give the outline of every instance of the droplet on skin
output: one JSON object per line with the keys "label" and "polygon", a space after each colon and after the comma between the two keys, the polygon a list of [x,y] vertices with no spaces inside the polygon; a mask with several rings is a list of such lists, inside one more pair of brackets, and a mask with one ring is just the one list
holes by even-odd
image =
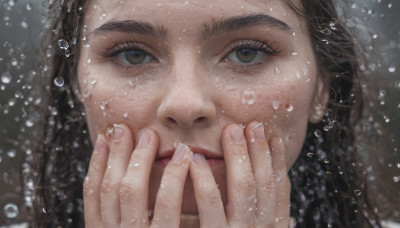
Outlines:
{"label": "droplet on skin", "polygon": [[129,117],[128,116],[128,113],[126,112],[124,112],[122,116],[125,118]]}
{"label": "droplet on skin", "polygon": [[292,52],[291,53],[292,56],[297,56],[298,54],[299,53],[294,51]]}
{"label": "droplet on skin", "polygon": [[279,68],[280,67],[275,67],[275,73],[278,74],[281,72]]}
{"label": "droplet on skin", "polygon": [[292,112],[294,108],[292,105],[288,104],[286,107],[286,109],[288,112]]}
{"label": "droplet on skin", "polygon": [[296,77],[297,79],[301,79],[300,71],[296,71]]}
{"label": "droplet on skin", "polygon": [[253,105],[256,101],[256,94],[253,92],[249,90],[245,90],[242,95],[242,104]]}
{"label": "droplet on skin", "polygon": [[134,167],[139,167],[140,165],[140,163],[134,163]]}
{"label": "droplet on skin", "polygon": [[273,109],[277,110],[278,108],[279,110],[280,102],[275,100],[272,102],[272,105]]}

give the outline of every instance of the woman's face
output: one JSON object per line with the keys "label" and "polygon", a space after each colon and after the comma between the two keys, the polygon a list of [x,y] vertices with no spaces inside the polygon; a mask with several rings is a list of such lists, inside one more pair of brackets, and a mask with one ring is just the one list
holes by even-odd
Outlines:
{"label": "woman's face", "polygon": [[[306,26],[302,19],[291,10],[284,1],[276,0],[259,1],[255,0],[210,0],[196,1],[146,0],[124,1],[93,0],[85,6],[84,24],[78,69],[79,84],[92,140],[100,133],[106,134],[112,123],[126,123],[135,135],[143,128],[153,129],[158,134],[160,141],[158,155],[173,149],[177,143],[183,143],[191,147],[206,150],[217,157],[223,157],[221,134],[224,127],[233,122],[245,125],[255,120],[264,123],[267,137],[278,136],[286,140],[288,169],[294,163],[303,145],[308,120],[317,121],[322,115],[313,108],[321,99],[322,83],[318,81],[317,68]],[[189,178],[186,183],[183,200],[183,213],[196,213],[196,208]],[[153,166],[150,182],[150,205],[153,204],[163,170],[163,166]],[[222,163],[211,167],[223,197],[226,201],[226,186],[225,167]]]}

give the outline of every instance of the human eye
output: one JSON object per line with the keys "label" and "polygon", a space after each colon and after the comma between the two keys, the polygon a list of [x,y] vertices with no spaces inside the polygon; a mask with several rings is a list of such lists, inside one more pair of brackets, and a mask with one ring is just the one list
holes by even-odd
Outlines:
{"label": "human eye", "polygon": [[241,40],[235,42],[234,47],[230,53],[225,57],[225,61],[227,61],[244,65],[260,64],[268,57],[278,53],[278,52],[265,43],[261,41],[255,40]]}
{"label": "human eye", "polygon": [[128,67],[133,67],[149,63],[157,62],[157,60],[150,54],[146,51],[144,45],[139,44],[135,42],[125,42],[123,43],[115,44],[112,48],[106,49],[107,50],[99,55],[108,58],[112,58],[115,63]]}

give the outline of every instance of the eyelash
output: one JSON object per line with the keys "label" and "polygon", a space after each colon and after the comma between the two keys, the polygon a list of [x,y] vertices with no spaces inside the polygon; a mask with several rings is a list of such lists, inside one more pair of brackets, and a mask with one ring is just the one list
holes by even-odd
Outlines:
{"label": "eyelash", "polygon": [[[266,44],[269,42],[265,42],[258,40],[237,40],[239,41],[235,41],[234,46],[229,52],[228,54],[224,56],[223,60],[227,60],[227,56],[234,51],[246,48],[261,51],[267,55],[268,56],[273,56],[279,53],[281,51],[278,49],[271,46],[273,45],[270,45]],[[244,64],[236,63],[244,67],[250,67],[254,65],[258,65],[263,62],[255,62],[257,63]]]}
{"label": "eyelash", "polygon": [[[239,40],[234,42],[234,46],[229,51],[223,58],[223,60],[228,61],[227,56],[233,52],[239,49],[247,48],[263,52],[268,56],[273,56],[279,53],[279,49],[274,48],[265,42],[258,40]],[[140,44],[135,41],[128,41],[120,43],[116,43],[111,47],[100,53],[100,56],[107,58],[114,58],[119,54],[125,51],[134,50],[143,50],[149,55],[156,61],[158,60],[147,51],[145,46]],[[250,67],[254,65],[258,65],[263,62],[258,62],[254,63],[246,64],[234,63],[236,65],[240,65],[240,67],[246,67],[244,68]],[[139,65],[133,66],[129,66],[116,62],[119,65],[124,66],[128,70],[131,68],[136,68],[141,66]]]}
{"label": "eyelash", "polygon": [[148,52],[143,44],[142,46],[141,44],[134,41],[129,41],[125,42],[119,43],[114,43],[113,47],[111,48],[106,49],[105,51],[100,53],[100,56],[108,58],[114,57],[121,53],[122,52],[132,50],[142,50],[148,53]]}

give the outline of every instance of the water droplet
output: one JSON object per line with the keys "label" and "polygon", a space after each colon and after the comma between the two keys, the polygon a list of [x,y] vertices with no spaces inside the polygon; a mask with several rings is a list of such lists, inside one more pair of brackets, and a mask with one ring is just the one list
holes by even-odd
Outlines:
{"label": "water droplet", "polygon": [[390,73],[394,73],[396,71],[396,67],[392,66],[388,68],[388,70]]}
{"label": "water droplet", "polygon": [[139,167],[140,165],[140,163],[134,163],[134,167]]}
{"label": "water droplet", "polygon": [[275,73],[278,74],[281,72],[279,68],[280,67],[275,67]]}
{"label": "water droplet", "polygon": [[272,105],[273,109],[277,110],[278,108],[279,110],[280,102],[275,100],[272,102]]}
{"label": "water droplet", "polygon": [[19,211],[18,206],[12,203],[9,203],[4,206],[4,213],[7,218],[12,219],[17,217],[19,213]]}
{"label": "water droplet", "polygon": [[292,53],[291,51],[291,55],[296,56],[298,55],[298,52],[293,51]]}
{"label": "water droplet", "polygon": [[254,92],[247,90],[246,89],[243,93],[242,98],[242,104],[253,105],[256,101],[256,94]]}
{"label": "water droplet", "polygon": [[394,182],[396,183],[400,181],[400,177],[398,176],[394,176],[393,179]]}
{"label": "water droplet", "polygon": [[100,105],[100,109],[103,110],[105,110],[106,106],[107,106],[108,102],[104,101],[101,101]]}
{"label": "water droplet", "polygon": [[25,29],[28,28],[28,25],[26,21],[21,21],[21,27]]}
{"label": "water droplet", "polygon": [[314,131],[314,135],[317,137],[321,137],[322,136],[322,132],[318,129]]}
{"label": "water droplet", "polygon": [[58,45],[60,49],[65,50],[67,50],[69,47],[69,45],[67,41],[63,39],[59,39],[58,41]]}
{"label": "water droplet", "polygon": [[88,58],[87,60],[87,64],[90,64],[92,60],[90,59],[92,58]]}
{"label": "water droplet", "polygon": [[64,79],[61,77],[56,77],[54,80],[54,84],[59,87],[62,87],[64,84]]}
{"label": "water droplet", "polygon": [[400,80],[395,82],[395,87],[396,89],[400,89]]}
{"label": "water droplet", "polygon": [[11,78],[12,78],[10,73],[8,72],[4,72],[1,77],[1,79],[2,83],[7,84],[9,84],[11,82]]}
{"label": "water droplet", "polygon": [[125,118],[129,117],[128,116],[128,113],[126,112],[124,112],[122,116]]}
{"label": "water droplet", "polygon": [[31,119],[27,119],[25,122],[25,124],[27,127],[31,127],[35,124],[34,123]]}
{"label": "water droplet", "polygon": [[286,109],[288,112],[292,112],[294,108],[293,106],[289,104],[290,105],[287,105]]}
{"label": "water droplet", "polygon": [[17,152],[16,151],[15,149],[11,149],[7,152],[7,156],[11,158],[14,158],[15,157]]}
{"label": "water droplet", "polygon": [[9,102],[8,100],[8,105],[11,107],[15,105],[16,101],[16,99],[14,98],[10,98]]}
{"label": "water droplet", "polygon": [[391,1],[388,5],[388,8],[392,8],[393,5]]}
{"label": "water droplet", "polygon": [[32,4],[31,3],[27,3],[26,8],[26,10],[30,11],[31,9],[32,11]]}

